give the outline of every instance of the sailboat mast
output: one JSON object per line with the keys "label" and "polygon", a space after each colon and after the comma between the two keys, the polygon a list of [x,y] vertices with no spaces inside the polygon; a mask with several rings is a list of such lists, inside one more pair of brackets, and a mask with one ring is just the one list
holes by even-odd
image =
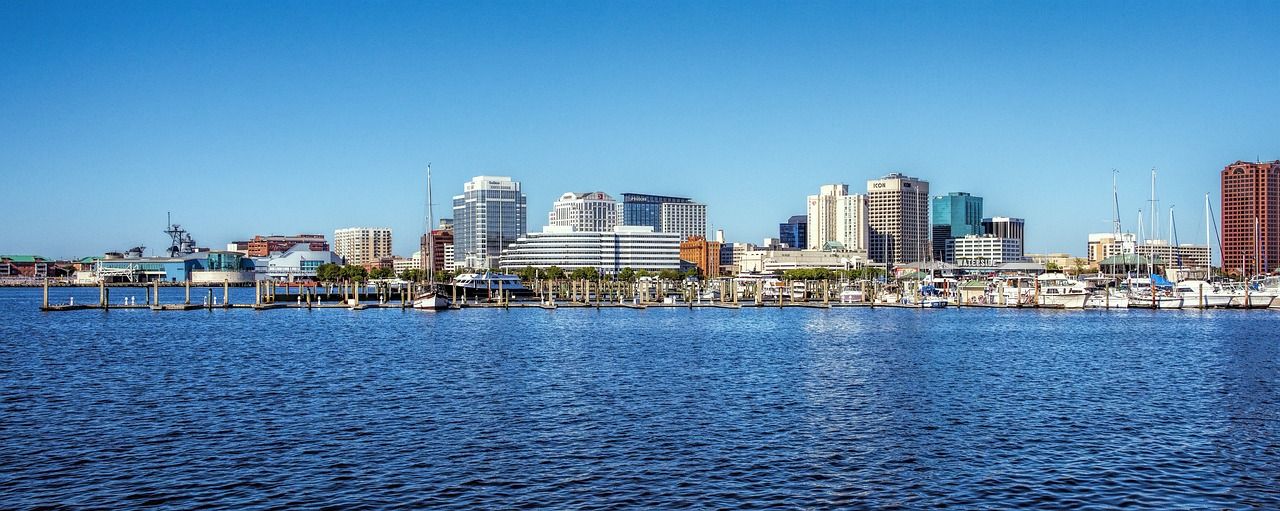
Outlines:
{"label": "sailboat mast", "polygon": [[1116,169],[1112,169],[1113,213],[1113,233],[1118,241],[1121,239],[1122,231],[1118,201],[1118,193],[1117,189],[1116,176],[1118,172]]}
{"label": "sailboat mast", "polygon": [[434,251],[435,241],[432,232],[434,222],[433,217],[433,201],[431,171],[431,165],[429,162],[427,170],[427,227],[426,231],[427,245],[427,261],[428,281],[433,287],[435,282],[434,257]]}
{"label": "sailboat mast", "polygon": [[1151,230],[1149,234],[1152,240],[1159,238],[1158,227],[1158,218],[1156,204],[1157,204],[1156,193],[1156,170],[1153,166],[1151,173],[1151,187],[1150,210],[1152,211],[1151,218]]}

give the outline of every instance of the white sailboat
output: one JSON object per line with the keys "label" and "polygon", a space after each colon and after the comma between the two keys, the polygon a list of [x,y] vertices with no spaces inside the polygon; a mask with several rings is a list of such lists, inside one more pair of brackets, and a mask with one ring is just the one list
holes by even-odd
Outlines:
{"label": "white sailboat", "polygon": [[431,167],[428,163],[427,176],[427,210],[427,225],[426,232],[428,240],[427,252],[424,256],[427,262],[428,283],[426,289],[414,296],[413,303],[413,308],[423,310],[444,310],[449,308],[452,303],[439,290],[435,282],[434,253],[435,242],[431,235],[431,231],[433,223],[433,209],[431,179]]}

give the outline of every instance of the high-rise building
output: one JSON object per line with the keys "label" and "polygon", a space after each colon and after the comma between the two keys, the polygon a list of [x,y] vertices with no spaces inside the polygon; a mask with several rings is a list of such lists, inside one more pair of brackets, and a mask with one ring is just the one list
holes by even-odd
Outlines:
{"label": "high-rise building", "polygon": [[806,240],[804,245],[794,248],[807,248],[815,250],[849,250],[863,252],[869,249],[868,196],[857,194],[849,195],[847,184],[830,184],[821,186],[818,194],[809,196],[807,201],[806,230]]}
{"label": "high-rise building", "polygon": [[721,254],[722,243],[714,241],[709,241],[700,236],[690,236],[680,244],[680,259],[697,267],[702,276],[711,278],[720,276]]}
{"label": "high-rise building", "polygon": [[548,225],[555,226],[571,227],[575,230],[600,232],[612,230],[618,223],[618,204],[616,200],[604,192],[597,191],[584,193],[569,192],[562,195],[554,204],[553,209],[548,216]]}
{"label": "high-rise building", "polygon": [[987,234],[1002,238],[1016,239],[1018,243],[1019,256],[1025,255],[1025,222],[1023,219],[997,216],[985,218],[982,221],[983,234]]}
{"label": "high-rise building", "polygon": [[807,215],[794,215],[789,218],[786,223],[779,223],[779,239],[790,248],[803,249],[807,247],[808,235],[808,219]]}
{"label": "high-rise building", "polygon": [[707,236],[706,204],[697,203],[688,198],[628,193],[624,193],[622,206],[623,224],[630,226],[649,226],[654,228],[655,232],[671,232],[680,234],[682,240],[692,236]]}
{"label": "high-rise building", "polygon": [[1022,256],[1020,244],[1017,240],[1010,238],[1002,238],[992,235],[981,235],[971,234],[947,239],[943,259],[947,263],[955,264],[966,269],[973,269],[990,270],[1008,262],[1017,262],[1022,260]]}
{"label": "high-rise building", "polygon": [[335,230],[334,235],[333,252],[344,259],[346,264],[370,267],[381,264],[382,259],[392,257],[392,232],[390,228],[373,228],[356,227]]}
{"label": "high-rise building", "polygon": [[1092,233],[1088,235],[1087,252],[1087,260],[1091,263],[1098,263],[1110,257],[1136,253],[1136,236],[1132,233]]}
{"label": "high-rise building", "polygon": [[946,195],[932,197],[932,246],[935,259],[941,260],[945,259],[945,251],[948,240],[966,236],[983,234],[983,228],[981,222],[983,218],[983,198],[964,192],[952,192]]}
{"label": "high-rise building", "polygon": [[1222,268],[1228,272],[1240,275],[1251,275],[1267,273],[1280,268],[1280,160],[1254,163],[1238,161],[1225,167],[1221,173],[1221,206]]}
{"label": "high-rise building", "polygon": [[477,176],[464,184],[464,194],[453,196],[454,245],[456,265],[468,268],[495,268],[503,250],[521,236],[527,232],[526,196],[522,193],[520,182],[501,176]]}
{"label": "high-rise building", "polygon": [[668,269],[678,269],[680,265],[680,240],[677,234],[655,232],[650,226],[619,226],[608,232],[576,231],[569,227],[547,226],[541,232],[524,235],[511,245],[502,256],[500,266],[503,270],[516,270],[527,267],[545,269],[554,266],[567,270],[582,268],[593,268],[606,275],[615,275],[625,268],[653,271]]}
{"label": "high-rise building", "polygon": [[869,180],[867,184],[869,239],[869,256],[871,260],[882,263],[907,263],[924,261],[930,255],[932,247],[929,242],[929,182],[900,174],[892,173],[880,179]]}

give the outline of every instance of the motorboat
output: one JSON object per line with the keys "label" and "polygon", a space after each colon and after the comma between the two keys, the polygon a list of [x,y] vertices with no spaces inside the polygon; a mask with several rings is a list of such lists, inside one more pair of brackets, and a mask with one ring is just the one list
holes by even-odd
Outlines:
{"label": "motorboat", "polygon": [[1184,280],[1177,283],[1174,288],[1174,293],[1183,299],[1183,307],[1196,308],[1209,308],[1228,307],[1233,299],[1232,295],[1219,292],[1217,288],[1208,282],[1200,280]]}
{"label": "motorboat", "polygon": [[453,285],[459,289],[476,290],[486,290],[516,292],[528,291],[521,281],[519,277],[515,275],[486,271],[482,272],[461,274],[454,278]]}
{"label": "motorboat", "polygon": [[1086,300],[1086,308],[1112,309],[1115,308],[1128,308],[1129,304],[1129,296],[1125,293],[1118,290],[1110,289],[1099,289],[1091,293]]}
{"label": "motorboat", "polygon": [[1089,295],[1082,283],[1061,273],[1047,273],[1036,277],[1037,291],[1037,305],[1048,307],[1059,307],[1069,309],[1083,309]]}
{"label": "motorboat", "polygon": [[1230,307],[1239,308],[1267,308],[1271,303],[1276,298],[1276,294],[1269,293],[1264,290],[1259,290],[1251,288],[1249,284],[1238,282],[1230,282],[1220,286],[1218,292],[1224,294],[1231,296]]}

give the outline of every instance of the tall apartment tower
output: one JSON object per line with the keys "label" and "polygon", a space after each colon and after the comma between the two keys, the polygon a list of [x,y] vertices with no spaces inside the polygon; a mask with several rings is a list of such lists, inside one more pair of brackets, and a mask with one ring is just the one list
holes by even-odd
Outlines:
{"label": "tall apartment tower", "polygon": [[892,172],[881,179],[867,181],[867,189],[869,220],[869,258],[880,263],[907,263],[923,261],[929,257],[932,248],[929,241],[929,182]]}
{"label": "tall apartment tower", "polygon": [[624,193],[622,206],[623,224],[629,226],[652,226],[655,232],[679,233],[682,241],[691,236],[707,236],[706,204],[697,203],[688,198],[629,193]]}
{"label": "tall apartment tower", "polygon": [[384,258],[392,257],[392,232],[390,228],[373,228],[356,227],[335,230],[333,248],[334,253],[343,258],[346,264],[365,266],[378,263]]}
{"label": "tall apartment tower", "polygon": [[840,248],[857,251],[867,251],[869,247],[869,228],[868,197],[860,194],[849,195],[847,184],[830,184],[821,186],[818,194],[809,196],[807,203],[807,238],[806,245],[811,249]]}
{"label": "tall apartment tower", "polygon": [[521,183],[504,176],[477,176],[464,184],[464,193],[453,197],[454,245],[455,264],[466,268],[496,268],[502,252],[505,248],[527,232],[527,215],[526,196],[521,192]]}
{"label": "tall apartment tower", "polygon": [[982,234],[986,234],[1001,238],[1013,239],[1017,240],[1018,252],[1019,257],[1025,256],[1025,220],[1018,218],[996,216],[982,219]]}
{"label": "tall apartment tower", "polygon": [[1222,256],[1221,267],[1228,272],[1243,275],[1253,275],[1271,272],[1280,267],[1280,160],[1254,163],[1238,161],[1225,167],[1221,173],[1221,216]]}
{"label": "tall apartment tower", "polygon": [[553,209],[548,216],[548,226],[569,227],[576,231],[597,232],[608,232],[618,225],[618,204],[616,200],[604,192],[597,191],[584,193],[569,192],[562,195],[554,204]]}
{"label": "tall apartment tower", "polygon": [[982,220],[983,216],[983,198],[964,192],[952,192],[946,195],[932,197],[932,248],[935,260],[945,260],[945,251],[948,240],[959,238],[966,236],[983,234]]}

